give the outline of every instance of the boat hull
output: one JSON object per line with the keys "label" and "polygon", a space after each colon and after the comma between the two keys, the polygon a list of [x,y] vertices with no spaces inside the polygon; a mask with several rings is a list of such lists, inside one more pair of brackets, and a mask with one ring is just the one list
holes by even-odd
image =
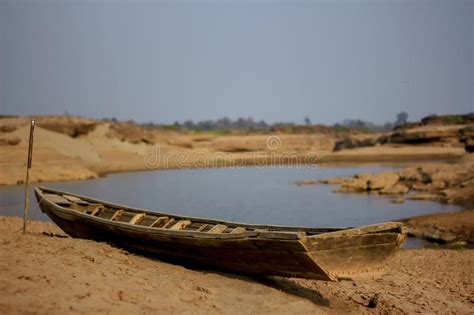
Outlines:
{"label": "boat hull", "polygon": [[[379,265],[395,252],[403,241],[403,234],[398,226],[392,229],[388,228],[375,234],[366,234],[365,230],[359,233],[350,230],[332,228],[322,229],[330,232],[307,237],[304,231],[309,232],[316,229],[307,229],[299,233],[296,228],[268,226],[277,232],[268,231],[262,232],[255,226],[241,224],[245,232],[236,234],[219,234],[179,231],[143,226],[101,218],[60,205],[45,197],[46,193],[62,193],[52,190],[36,188],[35,193],[41,209],[66,233],[72,237],[109,242],[128,250],[182,263],[242,274],[280,276],[335,281],[339,275],[373,267]],[[85,201],[103,204],[109,207],[125,208],[81,196]],[[233,223],[207,220],[208,223],[224,223],[230,226]],[[145,210],[129,208],[126,211],[142,212]],[[277,231],[286,228],[290,233]],[[148,211],[146,215],[157,214]]]}

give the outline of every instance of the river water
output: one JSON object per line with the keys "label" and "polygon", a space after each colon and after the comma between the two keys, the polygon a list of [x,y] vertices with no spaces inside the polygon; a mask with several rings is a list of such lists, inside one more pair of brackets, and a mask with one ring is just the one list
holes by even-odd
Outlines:
{"label": "river water", "polygon": [[[407,201],[402,204],[391,203],[388,198],[374,195],[331,193],[338,186],[324,185],[314,185],[296,186],[295,181],[310,179],[319,179],[338,176],[348,176],[362,172],[379,172],[391,169],[391,167],[320,167],[315,169],[290,167],[278,168],[229,168],[153,171],[112,174],[102,178],[84,181],[53,183],[44,183],[45,186],[98,198],[120,204],[177,214],[220,219],[239,222],[303,226],[357,226],[399,219],[422,214],[461,210],[456,206],[426,201]],[[24,186],[0,187],[0,215],[11,215],[22,216]],[[37,220],[48,220],[47,216],[41,213],[31,193],[30,217]],[[422,243],[411,240],[410,244],[418,247]]]}

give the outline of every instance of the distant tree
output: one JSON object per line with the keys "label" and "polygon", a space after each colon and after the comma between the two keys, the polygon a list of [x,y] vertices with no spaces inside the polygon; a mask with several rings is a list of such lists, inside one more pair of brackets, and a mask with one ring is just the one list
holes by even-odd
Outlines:
{"label": "distant tree", "polygon": [[195,125],[193,121],[192,120],[188,120],[183,123],[184,128],[191,130],[195,128]]}
{"label": "distant tree", "polygon": [[304,121],[305,125],[310,126],[308,125],[312,125],[311,119],[307,116],[305,116]]}
{"label": "distant tree", "polygon": [[395,126],[400,126],[407,123],[408,119],[408,115],[404,110],[397,115],[396,123],[395,121]]}

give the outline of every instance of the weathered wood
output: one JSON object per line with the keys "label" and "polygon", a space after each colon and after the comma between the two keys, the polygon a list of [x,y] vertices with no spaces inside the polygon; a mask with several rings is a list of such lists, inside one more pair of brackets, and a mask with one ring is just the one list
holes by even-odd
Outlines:
{"label": "weathered wood", "polygon": [[258,234],[266,238],[279,239],[299,239],[305,236],[305,232],[296,232],[298,233],[292,232],[285,232],[277,231],[273,232],[267,231],[262,231]]}
{"label": "weathered wood", "polygon": [[236,227],[229,233],[232,234],[236,234],[246,232],[246,229],[242,227]]}
{"label": "weathered wood", "polygon": [[66,194],[62,194],[62,198],[63,197],[69,201],[75,203],[81,204],[82,205],[86,205],[90,203],[88,202],[83,200],[77,197]]}
{"label": "weathered wood", "polygon": [[187,220],[181,220],[177,222],[168,229],[173,230],[182,230],[186,228],[190,223],[191,225],[191,221]]}
{"label": "weathered wood", "polygon": [[205,230],[203,229],[205,229],[210,225],[208,224],[202,224],[196,231],[201,232]]}
{"label": "weathered wood", "polygon": [[61,205],[70,205],[71,203],[70,201],[59,195],[49,194],[48,193],[45,197],[45,199],[51,202]]}
{"label": "weathered wood", "polygon": [[161,227],[164,229],[166,229],[172,226],[176,221],[176,219],[172,218],[171,218]]}
{"label": "weathered wood", "polygon": [[162,226],[166,222],[169,220],[169,217],[158,217],[150,226],[150,227],[154,227],[158,228]]}
{"label": "weathered wood", "polygon": [[125,210],[119,209],[121,210],[117,210],[110,220],[113,221],[117,221],[120,217],[121,216],[123,215],[124,211]]}
{"label": "weathered wood", "polygon": [[218,224],[216,225],[209,230],[208,233],[222,233],[227,227],[227,225]]}
{"label": "weathered wood", "polygon": [[[346,271],[360,271],[383,262],[397,250],[406,236],[401,223],[389,223],[357,228],[307,228],[244,224],[206,219],[171,215],[116,205],[90,198],[43,188],[36,188],[35,193],[42,210],[70,236],[111,242],[128,249],[204,265],[229,271],[257,275],[267,275],[327,280],[335,280]],[[103,207],[103,211],[94,213],[101,216],[85,215],[94,211],[96,206]],[[84,205],[72,198],[66,199],[63,195],[75,197],[89,204]],[[64,206],[60,203],[68,202]]]}
{"label": "weathered wood", "polygon": [[135,214],[131,220],[130,219],[129,224],[139,224],[146,216],[146,214],[144,213],[138,213],[140,214]]}
{"label": "weathered wood", "polygon": [[92,211],[91,214],[92,216],[96,216],[100,215],[100,213],[104,210],[104,206],[100,205],[96,206]]}

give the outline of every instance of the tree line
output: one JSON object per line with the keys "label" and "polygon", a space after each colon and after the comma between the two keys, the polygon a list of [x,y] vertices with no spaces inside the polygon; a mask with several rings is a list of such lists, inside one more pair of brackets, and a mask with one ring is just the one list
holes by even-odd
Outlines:
{"label": "tree line", "polygon": [[[292,122],[279,122],[270,124],[262,120],[257,120],[257,121],[250,117],[246,118],[239,118],[234,120],[227,117],[226,117],[215,120],[206,120],[195,122],[191,120],[187,120],[183,122],[176,121],[174,124],[157,124],[151,123],[141,124],[145,127],[157,127],[169,129],[184,130],[220,131],[231,130],[266,130],[299,126],[303,125]],[[377,131],[387,131],[404,124],[408,122],[408,115],[406,112],[402,112],[397,115],[395,122],[388,122],[384,124],[376,124],[368,121],[347,119],[333,125],[330,127],[339,128],[346,128],[362,130]],[[304,125],[308,126],[314,126],[309,117],[304,117]]]}

